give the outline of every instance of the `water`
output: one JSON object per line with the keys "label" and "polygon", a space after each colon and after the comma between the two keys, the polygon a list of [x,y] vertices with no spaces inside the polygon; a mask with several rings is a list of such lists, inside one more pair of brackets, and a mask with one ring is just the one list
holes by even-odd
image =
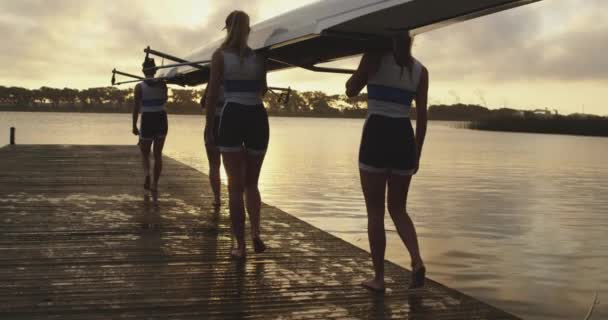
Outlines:
{"label": "water", "polygon": [[[596,291],[604,302],[608,295],[608,241],[608,139],[570,136],[486,132],[459,129],[454,123],[430,123],[419,175],[415,177],[409,197],[408,209],[419,229],[421,248],[431,278],[528,319],[584,319]],[[263,200],[367,250],[366,215],[358,178],[357,153],[363,120],[271,118],[271,142],[261,179]],[[11,113],[0,113],[0,146],[8,143],[8,127],[17,126],[17,144],[136,144],[136,138],[131,135],[130,115],[105,114]],[[202,145],[202,116],[174,116],[170,117],[170,130],[165,153],[206,173],[207,167]],[[409,262],[405,249],[398,239],[391,222],[387,219],[388,237],[387,258],[406,267]],[[603,303],[596,308],[593,319],[603,319],[608,316],[608,307]]]}

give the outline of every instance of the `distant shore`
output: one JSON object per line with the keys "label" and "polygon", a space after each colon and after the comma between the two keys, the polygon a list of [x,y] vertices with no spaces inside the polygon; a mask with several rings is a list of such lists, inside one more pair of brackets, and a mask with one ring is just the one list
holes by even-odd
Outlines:
{"label": "distant shore", "polygon": [[[585,136],[608,137],[608,117],[604,117],[589,115],[572,115],[568,116],[554,115],[540,115],[529,112],[514,113],[510,111],[498,110],[491,111],[487,114],[478,114],[470,112],[471,108],[464,108],[460,106],[432,106],[429,113],[429,121],[446,121],[463,122],[460,127],[474,130],[529,133],[573,135]],[[118,107],[106,106],[101,107],[63,106],[59,107],[47,106],[29,106],[25,107],[5,106],[0,106],[0,112],[38,112],[107,114],[111,113],[120,114],[129,114],[129,109],[123,106]],[[366,117],[366,112],[347,113],[339,112],[334,112],[322,114],[311,112],[293,112],[268,110],[269,117],[304,118],[328,118],[361,119]],[[199,108],[168,107],[168,113],[176,115],[196,115],[201,116],[205,113]],[[415,112],[412,112],[412,119],[415,119]],[[465,110],[469,112],[453,112]]]}
{"label": "distant shore", "polygon": [[[435,121],[448,121],[471,122],[468,128],[486,130],[595,135],[606,136],[605,124],[607,118],[594,116],[563,116],[550,112],[548,108],[532,110],[507,108],[495,109],[473,104],[456,103],[451,105],[441,104],[428,106],[428,119]],[[130,113],[134,102],[133,88],[120,89],[113,87],[102,87],[83,89],[42,87],[38,89],[0,86],[0,111],[23,112],[63,112],[86,113]],[[288,98],[271,92],[264,97],[263,101],[269,115],[275,117],[332,118],[365,118],[367,114],[367,93],[350,98],[342,94],[329,95],[320,91],[298,91],[292,90]],[[167,104],[167,113],[185,115],[204,115],[199,102],[203,93],[201,89],[184,89],[170,88]],[[414,120],[418,114],[413,106],[410,116]]]}
{"label": "distant shore", "polygon": [[572,115],[573,116],[557,116],[543,117],[535,116],[513,117],[497,117],[474,121],[468,123],[468,128],[477,130],[494,131],[535,133],[550,134],[576,135],[585,136],[608,137],[608,117]]}

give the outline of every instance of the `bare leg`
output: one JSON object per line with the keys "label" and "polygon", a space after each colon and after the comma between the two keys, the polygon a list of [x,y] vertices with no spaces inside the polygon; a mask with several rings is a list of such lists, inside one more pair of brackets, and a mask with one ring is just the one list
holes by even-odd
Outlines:
{"label": "bare leg", "polygon": [[362,283],[363,286],[374,291],[384,291],[384,261],[386,242],[386,238],[384,225],[385,205],[385,196],[387,175],[383,173],[372,173],[360,170],[361,183],[366,204],[368,216],[368,236],[370,248],[375,274],[374,278]]}
{"label": "bare leg", "polygon": [[214,194],[214,206],[219,207],[221,204],[221,187],[220,172],[221,160],[220,153],[217,147],[209,144],[205,144],[206,150],[209,166],[209,178],[211,187]]}
{"label": "bare leg", "polygon": [[149,190],[150,188],[150,157],[152,142],[154,141],[148,140],[140,140],[139,145],[142,157],[142,162],[144,174],[145,181],[144,185],[144,189]]}
{"label": "bare leg", "polygon": [[158,191],[158,184],[162,170],[162,152],[164,147],[165,139],[164,137],[162,138],[158,138],[154,140],[154,158],[155,162],[154,167],[154,181],[152,187],[152,191]]}
{"label": "bare leg", "polygon": [[266,248],[260,237],[260,221],[261,201],[261,197],[258,186],[259,176],[265,155],[248,154],[246,156],[246,166],[245,187],[247,211],[249,215],[251,230],[251,235],[253,240],[255,251],[259,253],[263,252]]}
{"label": "bare leg", "polygon": [[390,175],[388,181],[388,194],[387,201],[389,213],[395,225],[398,234],[408,250],[410,255],[412,266],[422,266],[423,262],[420,254],[416,230],[412,221],[406,210],[406,204],[408,192],[412,177],[408,176]]}
{"label": "bare leg", "polygon": [[222,153],[224,164],[228,177],[229,205],[233,233],[237,241],[237,247],[232,250],[231,255],[237,258],[241,258],[245,257],[246,251],[246,245],[244,237],[245,219],[245,212],[243,194],[244,196],[244,174],[245,158],[244,151],[239,152],[226,152]]}

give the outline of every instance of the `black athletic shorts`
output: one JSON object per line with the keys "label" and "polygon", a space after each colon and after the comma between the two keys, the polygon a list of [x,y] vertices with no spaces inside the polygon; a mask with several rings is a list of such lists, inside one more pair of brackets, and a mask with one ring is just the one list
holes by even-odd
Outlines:
{"label": "black athletic shorts", "polygon": [[265,109],[263,105],[245,105],[229,102],[224,106],[219,123],[219,141],[218,145],[221,152],[237,152],[245,149],[247,152],[255,154],[264,154],[267,150],[269,139],[269,130],[268,117]]}
{"label": "black athletic shorts", "polygon": [[359,166],[361,170],[371,172],[383,173],[401,175],[413,175],[417,162],[417,149],[412,126],[409,118],[394,118],[378,115],[370,115],[366,121],[364,126],[359,154]]}
{"label": "black athletic shorts", "polygon": [[168,130],[168,122],[167,115],[165,111],[161,111],[159,112],[144,112],[141,114],[140,135],[140,141],[153,140],[159,138],[163,138],[167,136]]}

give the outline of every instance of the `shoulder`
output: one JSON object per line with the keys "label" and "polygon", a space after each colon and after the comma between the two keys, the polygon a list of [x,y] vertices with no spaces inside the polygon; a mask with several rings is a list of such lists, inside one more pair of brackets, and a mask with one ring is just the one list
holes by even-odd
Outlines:
{"label": "shoulder", "polygon": [[421,78],[424,79],[428,81],[429,76],[429,72],[426,66],[420,63],[421,69]]}
{"label": "shoulder", "polygon": [[224,54],[225,50],[220,48],[215,51],[212,56],[212,61],[223,61]]}
{"label": "shoulder", "polygon": [[140,99],[142,95],[142,87],[141,83],[139,83],[135,85],[134,92],[134,98],[136,99]]}
{"label": "shoulder", "polygon": [[268,56],[268,52],[262,51],[259,52],[251,51],[251,53],[254,57],[257,62],[259,63],[266,64],[269,57]]}
{"label": "shoulder", "polygon": [[419,77],[418,84],[419,88],[427,88],[428,91],[429,81],[429,72],[427,68],[421,63],[419,61],[415,61],[419,67]]}
{"label": "shoulder", "polygon": [[417,64],[423,73],[428,73],[428,71],[426,67],[421,61],[414,57],[413,59],[414,59],[415,64]]}
{"label": "shoulder", "polygon": [[374,51],[369,51],[364,54],[361,60],[360,66],[360,70],[368,74],[368,76],[372,76],[378,72],[382,63],[382,59],[385,53],[382,51],[372,50]]}
{"label": "shoulder", "polygon": [[387,53],[379,50],[372,50],[370,51],[365,52],[362,59],[365,61],[372,62],[379,62],[386,54]]}

